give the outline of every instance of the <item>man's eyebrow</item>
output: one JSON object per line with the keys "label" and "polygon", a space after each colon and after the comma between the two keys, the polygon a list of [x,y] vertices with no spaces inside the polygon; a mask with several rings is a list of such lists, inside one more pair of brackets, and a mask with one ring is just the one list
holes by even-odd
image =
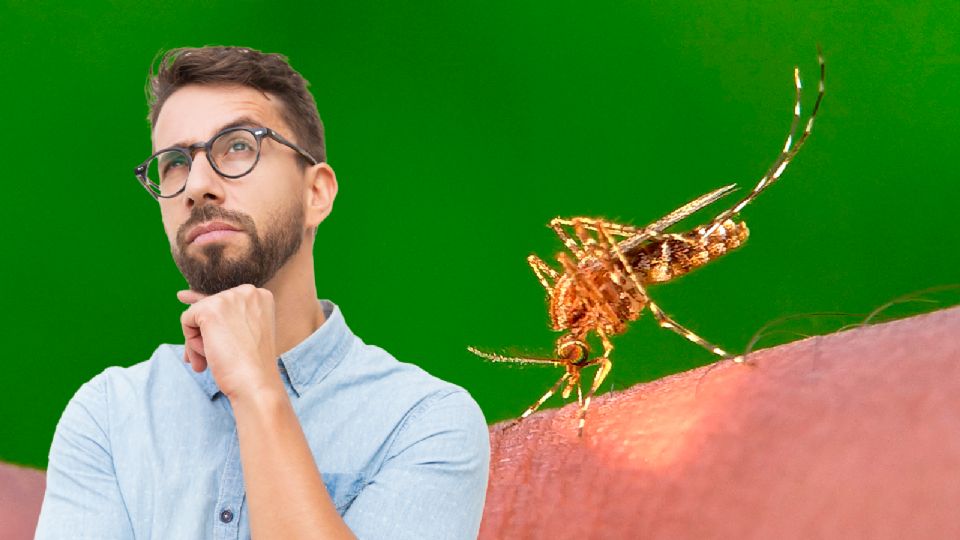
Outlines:
{"label": "man's eyebrow", "polygon": [[[262,123],[248,116],[243,116],[222,125],[215,130],[215,133],[219,133],[228,129],[239,127],[262,127]],[[188,148],[192,143],[188,141],[179,141],[168,147],[167,148],[175,147]]]}

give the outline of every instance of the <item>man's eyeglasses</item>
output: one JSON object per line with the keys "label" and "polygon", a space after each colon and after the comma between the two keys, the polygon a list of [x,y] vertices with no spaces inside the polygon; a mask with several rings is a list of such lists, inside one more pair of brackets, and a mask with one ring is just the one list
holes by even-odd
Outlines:
{"label": "man's eyeglasses", "polygon": [[235,179],[249,174],[259,162],[262,139],[267,136],[296,151],[312,165],[320,163],[306,151],[269,128],[261,127],[236,127],[221,131],[205,143],[196,143],[187,147],[172,147],[160,150],[135,169],[135,174],[142,184],[155,199],[176,197],[185,190],[187,178],[197,151],[203,149],[207,159],[213,169],[224,178]]}

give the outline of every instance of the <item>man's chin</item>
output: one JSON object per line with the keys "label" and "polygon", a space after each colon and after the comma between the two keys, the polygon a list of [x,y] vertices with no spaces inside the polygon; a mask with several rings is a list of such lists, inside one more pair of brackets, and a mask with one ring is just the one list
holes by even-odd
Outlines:
{"label": "man's chin", "polygon": [[187,282],[191,290],[207,296],[211,296],[236,287],[247,282],[232,283],[234,282],[226,282],[206,283],[208,282],[192,283]]}
{"label": "man's chin", "polygon": [[248,283],[258,286],[261,279],[262,269],[251,260],[220,257],[208,258],[201,256],[188,256],[182,265],[178,265],[181,272],[192,290],[210,295]]}
{"label": "man's chin", "polygon": [[212,269],[208,272],[201,271],[184,276],[192,290],[208,295],[216,294],[223,291],[245,284],[252,284],[256,286],[260,286],[259,277],[251,275],[245,272],[236,270],[230,271],[224,271],[221,269]]}

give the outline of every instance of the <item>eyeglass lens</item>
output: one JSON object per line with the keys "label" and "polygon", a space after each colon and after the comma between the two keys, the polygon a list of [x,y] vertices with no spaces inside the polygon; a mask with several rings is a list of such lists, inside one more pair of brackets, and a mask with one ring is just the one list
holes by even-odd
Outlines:
{"label": "eyeglass lens", "polygon": [[[249,173],[256,164],[259,151],[259,142],[252,132],[243,129],[224,132],[211,142],[209,156],[217,171],[224,176],[237,177]],[[169,150],[154,157],[148,165],[146,173],[151,189],[161,196],[170,196],[177,193],[183,188],[190,170],[191,159],[181,150]],[[196,155],[195,159],[204,159],[200,156]]]}

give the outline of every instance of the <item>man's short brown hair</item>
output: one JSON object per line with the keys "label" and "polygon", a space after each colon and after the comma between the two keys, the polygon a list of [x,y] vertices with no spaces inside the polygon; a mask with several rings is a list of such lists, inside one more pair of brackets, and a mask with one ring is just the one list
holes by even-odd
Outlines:
{"label": "man's short brown hair", "polygon": [[209,85],[220,84],[237,84],[254,88],[277,97],[283,105],[280,109],[281,117],[293,131],[292,138],[314,157],[321,161],[326,161],[326,156],[323,127],[314,98],[307,89],[310,83],[290,66],[286,57],[276,53],[265,53],[251,48],[218,46],[209,46],[200,48],[175,48],[164,53],[156,69],[151,65],[146,91],[149,108],[148,120],[153,127],[166,100],[178,89],[191,84]]}

